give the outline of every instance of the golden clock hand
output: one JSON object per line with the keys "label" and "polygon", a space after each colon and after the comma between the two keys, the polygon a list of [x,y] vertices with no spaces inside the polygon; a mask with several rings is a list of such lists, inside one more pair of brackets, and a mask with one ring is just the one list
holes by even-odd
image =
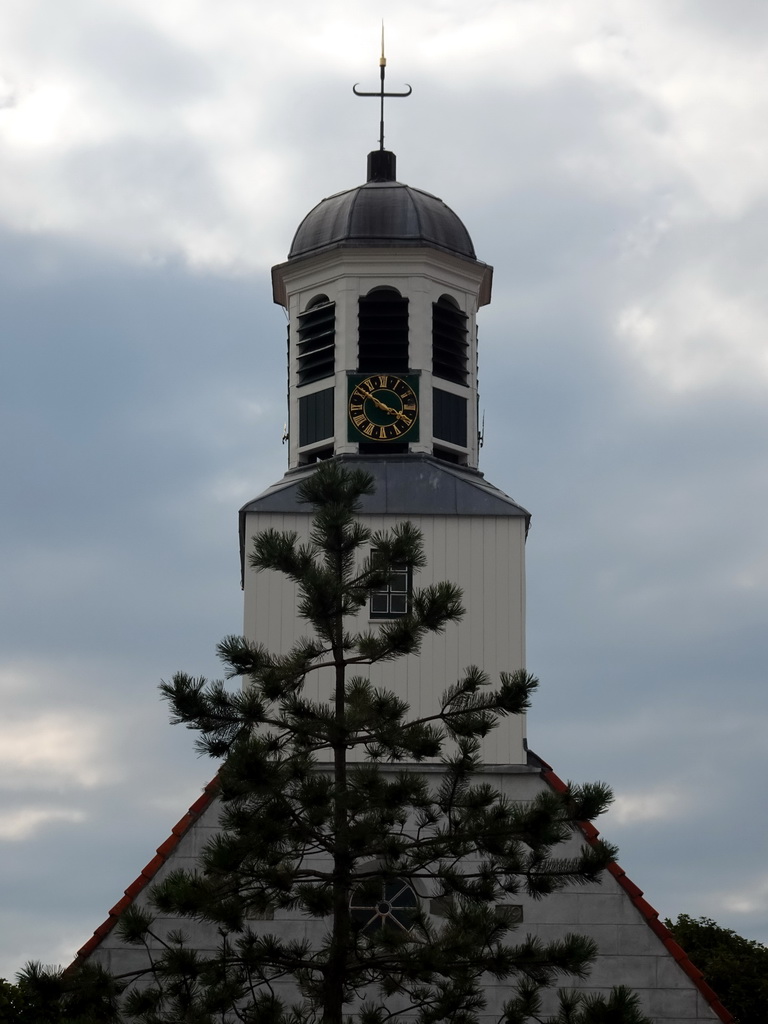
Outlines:
{"label": "golden clock hand", "polygon": [[366,396],[381,410],[393,415],[397,419],[411,425],[411,420],[403,411],[392,408],[379,400],[373,394]]}
{"label": "golden clock hand", "polygon": [[384,402],[375,397],[371,394],[369,397],[376,407],[384,413],[388,413],[392,416],[396,416],[398,420],[402,420],[404,418],[401,412],[389,406]]}
{"label": "golden clock hand", "polygon": [[389,413],[398,417],[402,416],[398,411],[384,403],[371,394],[367,397],[381,410]]}
{"label": "golden clock hand", "polygon": [[410,424],[410,419],[403,411],[399,411],[389,407],[388,411],[398,419],[407,423]]}

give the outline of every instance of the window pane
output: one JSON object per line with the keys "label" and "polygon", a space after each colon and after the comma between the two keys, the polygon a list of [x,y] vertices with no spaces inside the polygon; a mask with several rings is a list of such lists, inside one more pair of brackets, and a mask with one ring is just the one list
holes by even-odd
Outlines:
{"label": "window pane", "polygon": [[[388,583],[379,590],[371,594],[369,612],[372,617],[396,617],[408,615],[411,591],[411,574],[408,569],[400,567],[395,569]],[[374,561],[377,553],[373,551]]]}

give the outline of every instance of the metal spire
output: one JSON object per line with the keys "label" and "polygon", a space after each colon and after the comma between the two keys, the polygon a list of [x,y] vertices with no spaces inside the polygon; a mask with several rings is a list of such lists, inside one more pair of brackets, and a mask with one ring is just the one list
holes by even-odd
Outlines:
{"label": "metal spire", "polygon": [[385,92],[385,79],[386,61],[384,45],[384,25],[382,20],[381,41],[381,55],[379,60],[380,72],[380,90],[377,92],[365,92],[358,89],[358,82],[353,87],[353,91],[356,96],[363,97],[380,97],[380,126],[379,149],[382,153],[384,150],[384,97],[408,97],[412,92],[411,86],[406,83],[407,87],[407,92]]}

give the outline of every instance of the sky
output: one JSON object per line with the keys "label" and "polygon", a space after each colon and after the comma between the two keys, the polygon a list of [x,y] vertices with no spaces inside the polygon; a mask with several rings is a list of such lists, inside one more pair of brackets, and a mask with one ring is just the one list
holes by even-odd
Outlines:
{"label": "sky", "polygon": [[[388,106],[386,143],[398,156],[398,178],[443,198],[468,226],[479,258],[495,267],[493,301],[479,316],[481,408],[486,412],[481,471],[534,514],[528,545],[528,665],[542,681],[528,724],[529,745],[565,779],[609,781],[617,797],[600,830],[620,848],[619,862],[662,916],[702,916],[768,944],[768,814],[761,780],[768,771],[768,255],[768,6],[758,0],[410,0],[389,0],[385,8],[389,87],[414,93]],[[381,8],[368,0],[289,0],[281,5],[235,0],[6,0],[0,31],[0,749],[0,975],[11,979],[27,960],[68,964],[216,770],[195,756],[192,734],[170,725],[156,685],[178,669],[217,677],[215,643],[242,626],[236,510],[285,472],[285,315],[271,300],[270,267],[284,260],[298,222],[321,198],[364,182],[366,153],[378,143],[378,104],[353,97],[352,85],[376,89]]]}

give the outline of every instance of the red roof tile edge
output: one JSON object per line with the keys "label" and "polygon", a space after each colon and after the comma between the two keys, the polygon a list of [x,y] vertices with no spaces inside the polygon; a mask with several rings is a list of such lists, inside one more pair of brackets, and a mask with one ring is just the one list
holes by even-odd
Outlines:
{"label": "red roof tile edge", "polygon": [[[681,968],[696,986],[713,1011],[724,1024],[736,1024],[736,1020],[722,1004],[716,994],[706,982],[701,972],[691,961],[685,952],[676,941],[667,927],[659,920],[658,913],[643,897],[643,893],[636,884],[632,882],[617,862],[613,861],[608,864],[607,869],[629,896],[632,902]],[[544,781],[554,790],[561,793],[566,791],[567,785],[542,758],[534,754],[533,758],[542,765],[541,773]],[[588,843],[598,842],[599,832],[591,822],[578,823]]]}
{"label": "red roof tile edge", "polygon": [[173,828],[169,837],[158,848],[156,854],[142,870],[138,877],[126,888],[123,896],[109,912],[109,916],[95,931],[93,935],[78,951],[74,960],[66,970],[73,969],[89,956],[113,929],[123,911],[132,904],[136,896],[148,885],[176,847],[185,833],[194,825],[213,802],[219,790],[219,780],[217,776],[206,785],[202,794],[191,806],[188,811]]}

